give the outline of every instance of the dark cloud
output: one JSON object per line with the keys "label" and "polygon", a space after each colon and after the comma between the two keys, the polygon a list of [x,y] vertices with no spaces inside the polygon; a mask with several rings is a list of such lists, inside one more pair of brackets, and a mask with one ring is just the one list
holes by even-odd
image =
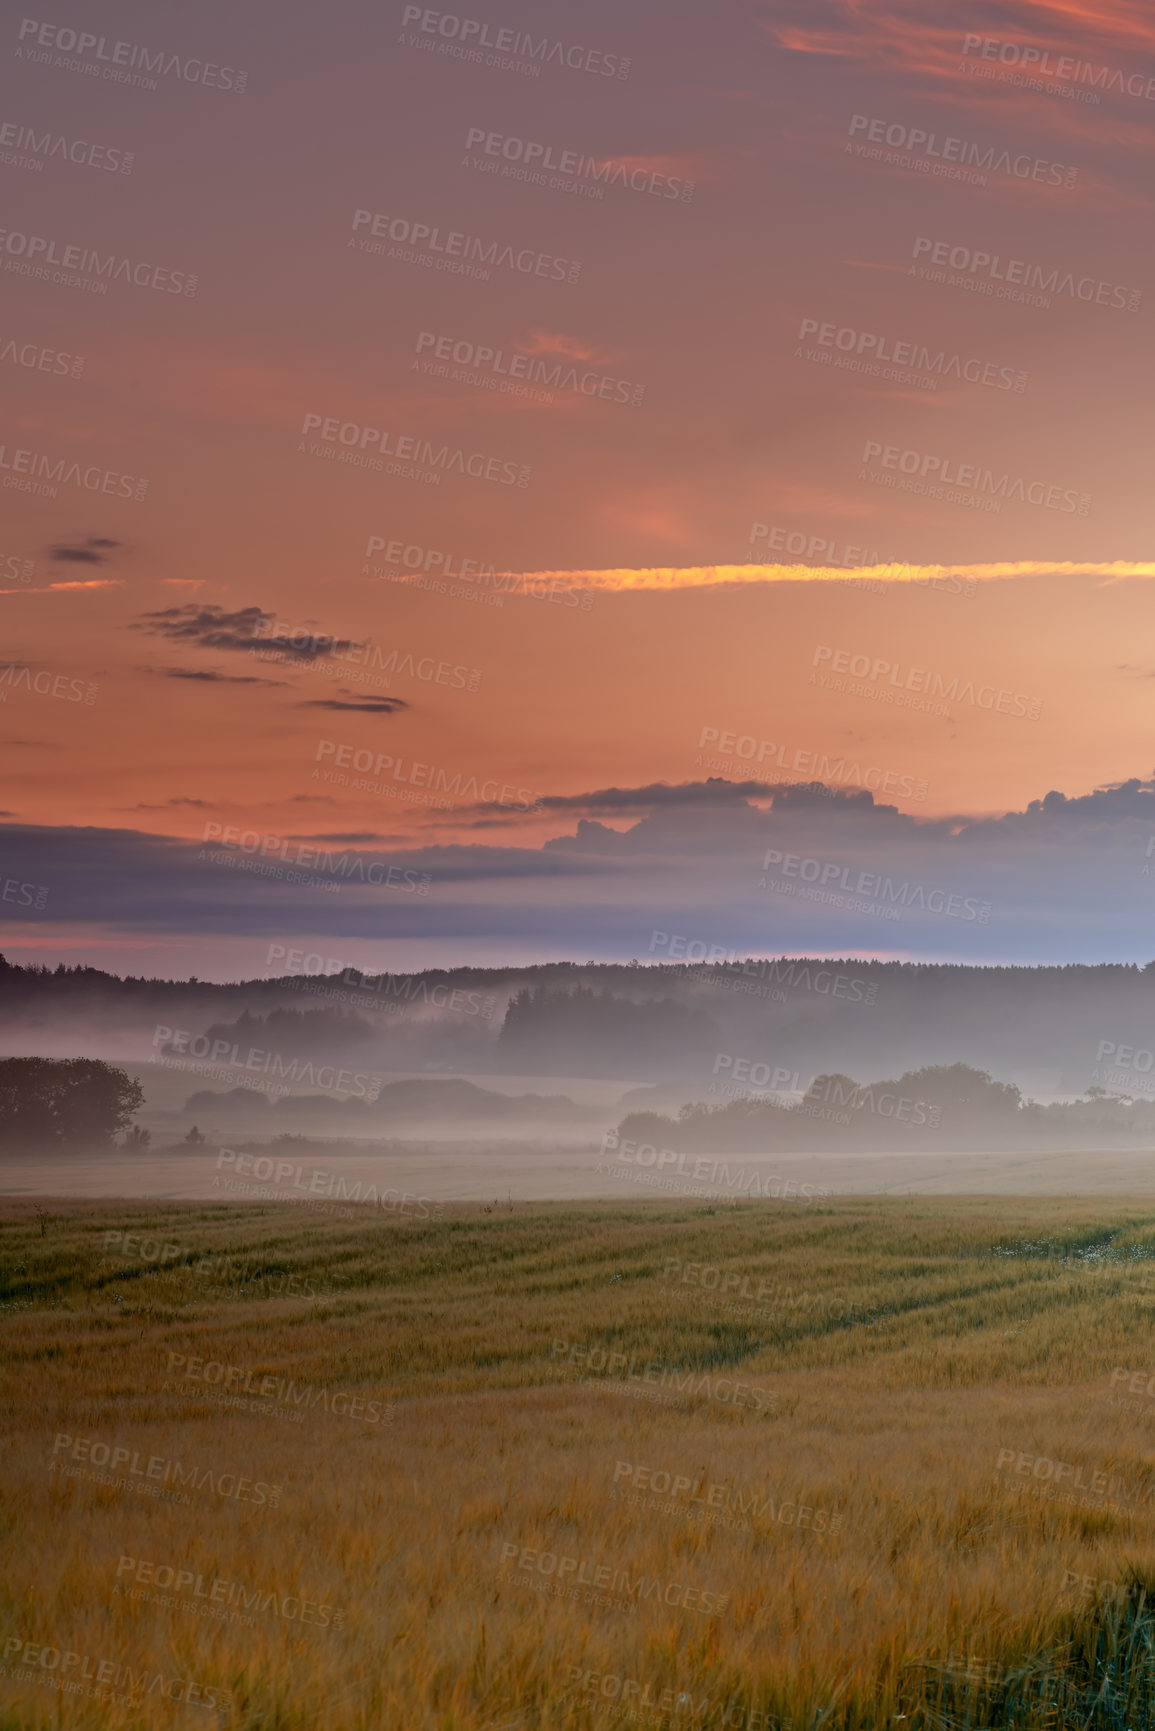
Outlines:
{"label": "dark cloud", "polygon": [[228,612],[218,606],[191,603],[144,614],[132,627],[170,640],[189,643],[200,648],[250,650],[259,639],[258,632],[263,623],[274,620],[275,616],[255,606]]}
{"label": "dark cloud", "polygon": [[645,812],[663,806],[685,806],[693,804],[713,804],[769,796],[773,791],[773,784],[759,781],[729,782],[721,778],[710,778],[703,782],[677,784],[655,783],[635,788],[611,787],[584,794],[543,796],[539,803],[542,809],[556,811]]}
{"label": "dark cloud", "polygon": [[305,700],[300,707],[317,707],[328,710],[380,715],[391,715],[399,710],[407,709],[411,706],[400,698],[367,696],[361,697],[344,696],[335,698]]}
{"label": "dark cloud", "polygon": [[288,839],[310,845],[321,843],[334,843],[348,845],[375,843],[394,840],[398,838],[374,832],[347,832],[327,833],[308,835],[293,835]]}
{"label": "dark cloud", "polygon": [[55,543],[49,550],[49,558],[56,562],[102,565],[106,563],[112,551],[120,547],[123,543],[103,537],[90,537],[79,541]]}
{"label": "dark cloud", "polygon": [[[782,788],[756,803],[735,790],[636,789],[594,790],[586,805],[613,797],[621,828],[585,815],[540,844],[516,846],[482,837],[445,846],[354,831],[309,838],[306,845],[431,874],[427,896],[334,875],[337,893],[322,894],[315,885],[331,867],[311,863],[307,882],[287,866],[282,876],[219,867],[202,844],[128,830],[60,829],[3,823],[0,848],[6,874],[54,885],[47,920],[93,924],[131,936],[172,932],[221,940],[299,930],[336,939],[398,937],[573,958],[663,957],[658,931],[751,955],[878,956],[908,960],[992,964],[1146,962],[1151,954],[1151,908],[1155,893],[1155,782],[1134,778],[1084,794],[1049,793],[1003,816],[927,818],[876,803],[868,790],[837,798]],[[618,802],[645,796],[652,807],[637,819]]]}
{"label": "dark cloud", "polygon": [[821,782],[784,784],[751,780],[735,783],[714,776],[705,781],[677,784],[655,783],[633,788],[609,788],[571,795],[542,795],[529,807],[497,801],[480,802],[460,808],[466,827],[476,829],[548,814],[577,814],[597,817],[642,816],[664,809],[683,810],[698,808],[742,808],[754,800],[772,801],[775,809],[789,808],[799,810],[832,804],[874,806],[873,796],[866,790],[850,788],[827,788]]}
{"label": "dark cloud", "polygon": [[362,647],[356,640],[334,638],[330,634],[298,632],[290,636],[270,632],[267,627],[275,623],[277,616],[254,605],[229,612],[219,606],[188,603],[183,605],[146,613],[131,627],[177,642],[189,644],[199,649],[275,653],[302,664],[307,664],[330,655]]}
{"label": "dark cloud", "polygon": [[139,803],[132,807],[121,809],[142,811],[149,810],[159,811],[177,807],[190,807],[210,809],[210,802],[200,799],[184,796],[174,796],[163,802],[156,804]]}
{"label": "dark cloud", "polygon": [[240,685],[257,685],[272,686],[283,685],[283,681],[272,680],[258,676],[231,676],[212,670],[173,668],[164,668],[144,671],[154,671],[165,677],[208,683],[224,683]]}

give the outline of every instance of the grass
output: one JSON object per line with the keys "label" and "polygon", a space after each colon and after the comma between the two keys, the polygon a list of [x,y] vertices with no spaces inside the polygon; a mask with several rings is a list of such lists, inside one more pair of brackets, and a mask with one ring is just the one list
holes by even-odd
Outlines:
{"label": "grass", "polygon": [[[227,1726],[252,1731],[599,1731],[606,1727],[863,1728],[1145,1731],[1155,1720],[1155,1396],[1114,1373],[1155,1370],[1155,1212],[1141,1202],[1004,1198],[844,1198],[828,1202],[513,1204],[461,1207],[429,1221],[362,1206],[316,1215],[283,1205],[9,1201],[0,1230],[2,1568],[0,1572],[0,1727]],[[52,1687],[64,1664],[94,1680],[91,1696]],[[112,1484],[94,1445],[126,1450]],[[218,1404],[229,1372],[245,1407]]]}

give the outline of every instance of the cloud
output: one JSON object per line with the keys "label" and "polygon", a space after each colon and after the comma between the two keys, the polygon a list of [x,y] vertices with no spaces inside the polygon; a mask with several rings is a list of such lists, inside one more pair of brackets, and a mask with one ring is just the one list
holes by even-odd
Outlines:
{"label": "cloud", "polygon": [[188,604],[147,613],[132,627],[175,641],[191,643],[199,648],[250,650],[257,640],[260,626],[276,617],[255,606],[228,612],[216,605],[200,606]]}
{"label": "cloud", "polygon": [[[735,783],[716,776],[705,781],[679,784],[653,783],[634,788],[613,787],[571,795],[539,795],[531,806],[521,807],[500,801],[483,801],[459,807],[454,815],[454,823],[465,817],[469,828],[493,827],[493,822],[539,820],[543,814],[624,815],[642,815],[664,807],[683,809],[698,805],[712,806],[764,798],[785,790],[782,784],[753,780]],[[430,821],[440,821],[438,813],[428,813]],[[485,814],[469,823],[469,813]]]}
{"label": "cloud", "polygon": [[552,333],[535,329],[529,341],[518,345],[522,352],[532,355],[555,355],[585,363],[598,358],[598,351],[593,347],[576,339],[560,333]]}
{"label": "cloud", "polygon": [[844,583],[849,577],[902,585],[928,586],[934,579],[954,578],[979,582],[1057,576],[1083,576],[1110,581],[1155,577],[1155,561],[1036,561],[922,565],[891,563],[843,567],[758,563],[689,567],[624,568],[595,570],[546,571],[526,573],[526,581],[563,581],[569,585],[611,592],[628,592],[638,590],[674,590],[781,583]]}
{"label": "cloud", "polygon": [[97,579],[62,581],[34,587],[23,585],[17,588],[0,590],[0,594],[28,596],[62,592],[98,590],[124,586],[124,579],[103,578]]}
{"label": "cloud", "polygon": [[250,652],[258,648],[263,652],[276,653],[305,664],[334,653],[343,653],[363,646],[355,640],[336,638],[328,634],[300,631],[288,636],[271,632],[266,628],[276,622],[276,615],[254,605],[229,612],[214,604],[187,604],[147,613],[131,627],[177,642],[208,650],[230,650]]}
{"label": "cloud", "polygon": [[[561,959],[657,957],[654,932],[674,933],[746,955],[887,956],[904,959],[1012,964],[1149,961],[1153,948],[1150,913],[1155,886],[1155,778],[1134,777],[1083,793],[1047,792],[1018,810],[992,816],[923,817],[875,803],[869,790],[833,799],[802,788],[776,789],[759,805],[739,786],[703,793],[701,785],[598,790],[569,799],[632,816],[627,802],[648,800],[652,808],[619,830],[586,815],[539,844],[517,846],[471,841],[436,847],[390,837],[388,854],[366,831],[309,839],[336,859],[386,860],[401,871],[376,886],[314,861],[307,872],[224,870],[199,844],[130,830],[59,829],[4,823],[0,832],[6,874],[54,886],[45,920],[133,937],[163,933],[231,940],[295,930],[346,941],[401,937],[453,949],[460,962],[499,950]],[[404,891],[406,870],[431,875],[427,897]],[[325,894],[316,886],[330,871],[335,890]],[[250,857],[237,849],[229,856],[238,868]]]}
{"label": "cloud", "polygon": [[284,685],[284,681],[273,680],[257,676],[231,676],[213,670],[170,667],[159,669],[143,669],[143,671],[156,673],[160,676],[207,683],[226,683],[238,685],[258,685],[271,686]]}
{"label": "cloud", "polygon": [[335,698],[303,700],[299,707],[316,707],[333,711],[345,711],[375,715],[391,715],[399,710],[407,709],[411,706],[400,698],[368,696],[342,696]]}
{"label": "cloud", "polygon": [[327,833],[308,835],[293,835],[289,839],[309,844],[330,843],[350,845],[373,843],[393,840],[397,838],[376,832],[345,832]]}
{"label": "cloud", "polygon": [[58,542],[49,549],[49,558],[55,562],[78,563],[101,565],[106,563],[112,551],[120,547],[123,543],[104,537],[89,537],[82,541]]}
{"label": "cloud", "polygon": [[211,809],[210,802],[200,799],[184,796],[172,796],[166,801],[156,804],[139,803],[135,806],[121,809],[143,811],[147,810],[158,811],[172,808],[189,807]]}
{"label": "cloud", "polygon": [[[963,88],[970,100],[986,97],[981,81],[971,81],[960,69],[963,53],[964,26],[932,15],[916,0],[826,0],[810,0],[796,8],[797,22],[788,18],[789,5],[763,6],[763,27],[782,49],[798,54],[870,64],[879,69],[910,74],[925,87],[929,79]],[[1132,0],[1111,0],[1091,6],[1080,0],[1008,0],[986,24],[970,19],[965,26],[973,33],[993,36],[1000,41],[1051,50],[1053,62],[1066,53],[1075,61],[1093,63],[1089,77],[1095,76],[1104,55],[1149,54],[1155,46],[1155,24],[1149,8]],[[1103,48],[1091,46],[1097,37]],[[1128,65],[1123,72],[1141,70]]]}

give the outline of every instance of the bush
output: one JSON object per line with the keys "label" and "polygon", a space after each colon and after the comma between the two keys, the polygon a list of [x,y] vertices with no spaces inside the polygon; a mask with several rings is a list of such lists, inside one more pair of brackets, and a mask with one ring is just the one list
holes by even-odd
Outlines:
{"label": "bush", "polygon": [[8,1058],[0,1061],[0,1146],[37,1146],[85,1143],[108,1144],[143,1104],[143,1088],[123,1071],[97,1059]]}

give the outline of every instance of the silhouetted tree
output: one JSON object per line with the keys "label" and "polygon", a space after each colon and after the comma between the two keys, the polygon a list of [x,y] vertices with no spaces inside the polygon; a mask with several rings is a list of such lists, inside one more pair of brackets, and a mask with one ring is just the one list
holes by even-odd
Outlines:
{"label": "silhouetted tree", "polygon": [[8,1058],[0,1061],[0,1145],[28,1147],[82,1143],[107,1144],[144,1102],[143,1088],[123,1071],[99,1060],[85,1059]]}

